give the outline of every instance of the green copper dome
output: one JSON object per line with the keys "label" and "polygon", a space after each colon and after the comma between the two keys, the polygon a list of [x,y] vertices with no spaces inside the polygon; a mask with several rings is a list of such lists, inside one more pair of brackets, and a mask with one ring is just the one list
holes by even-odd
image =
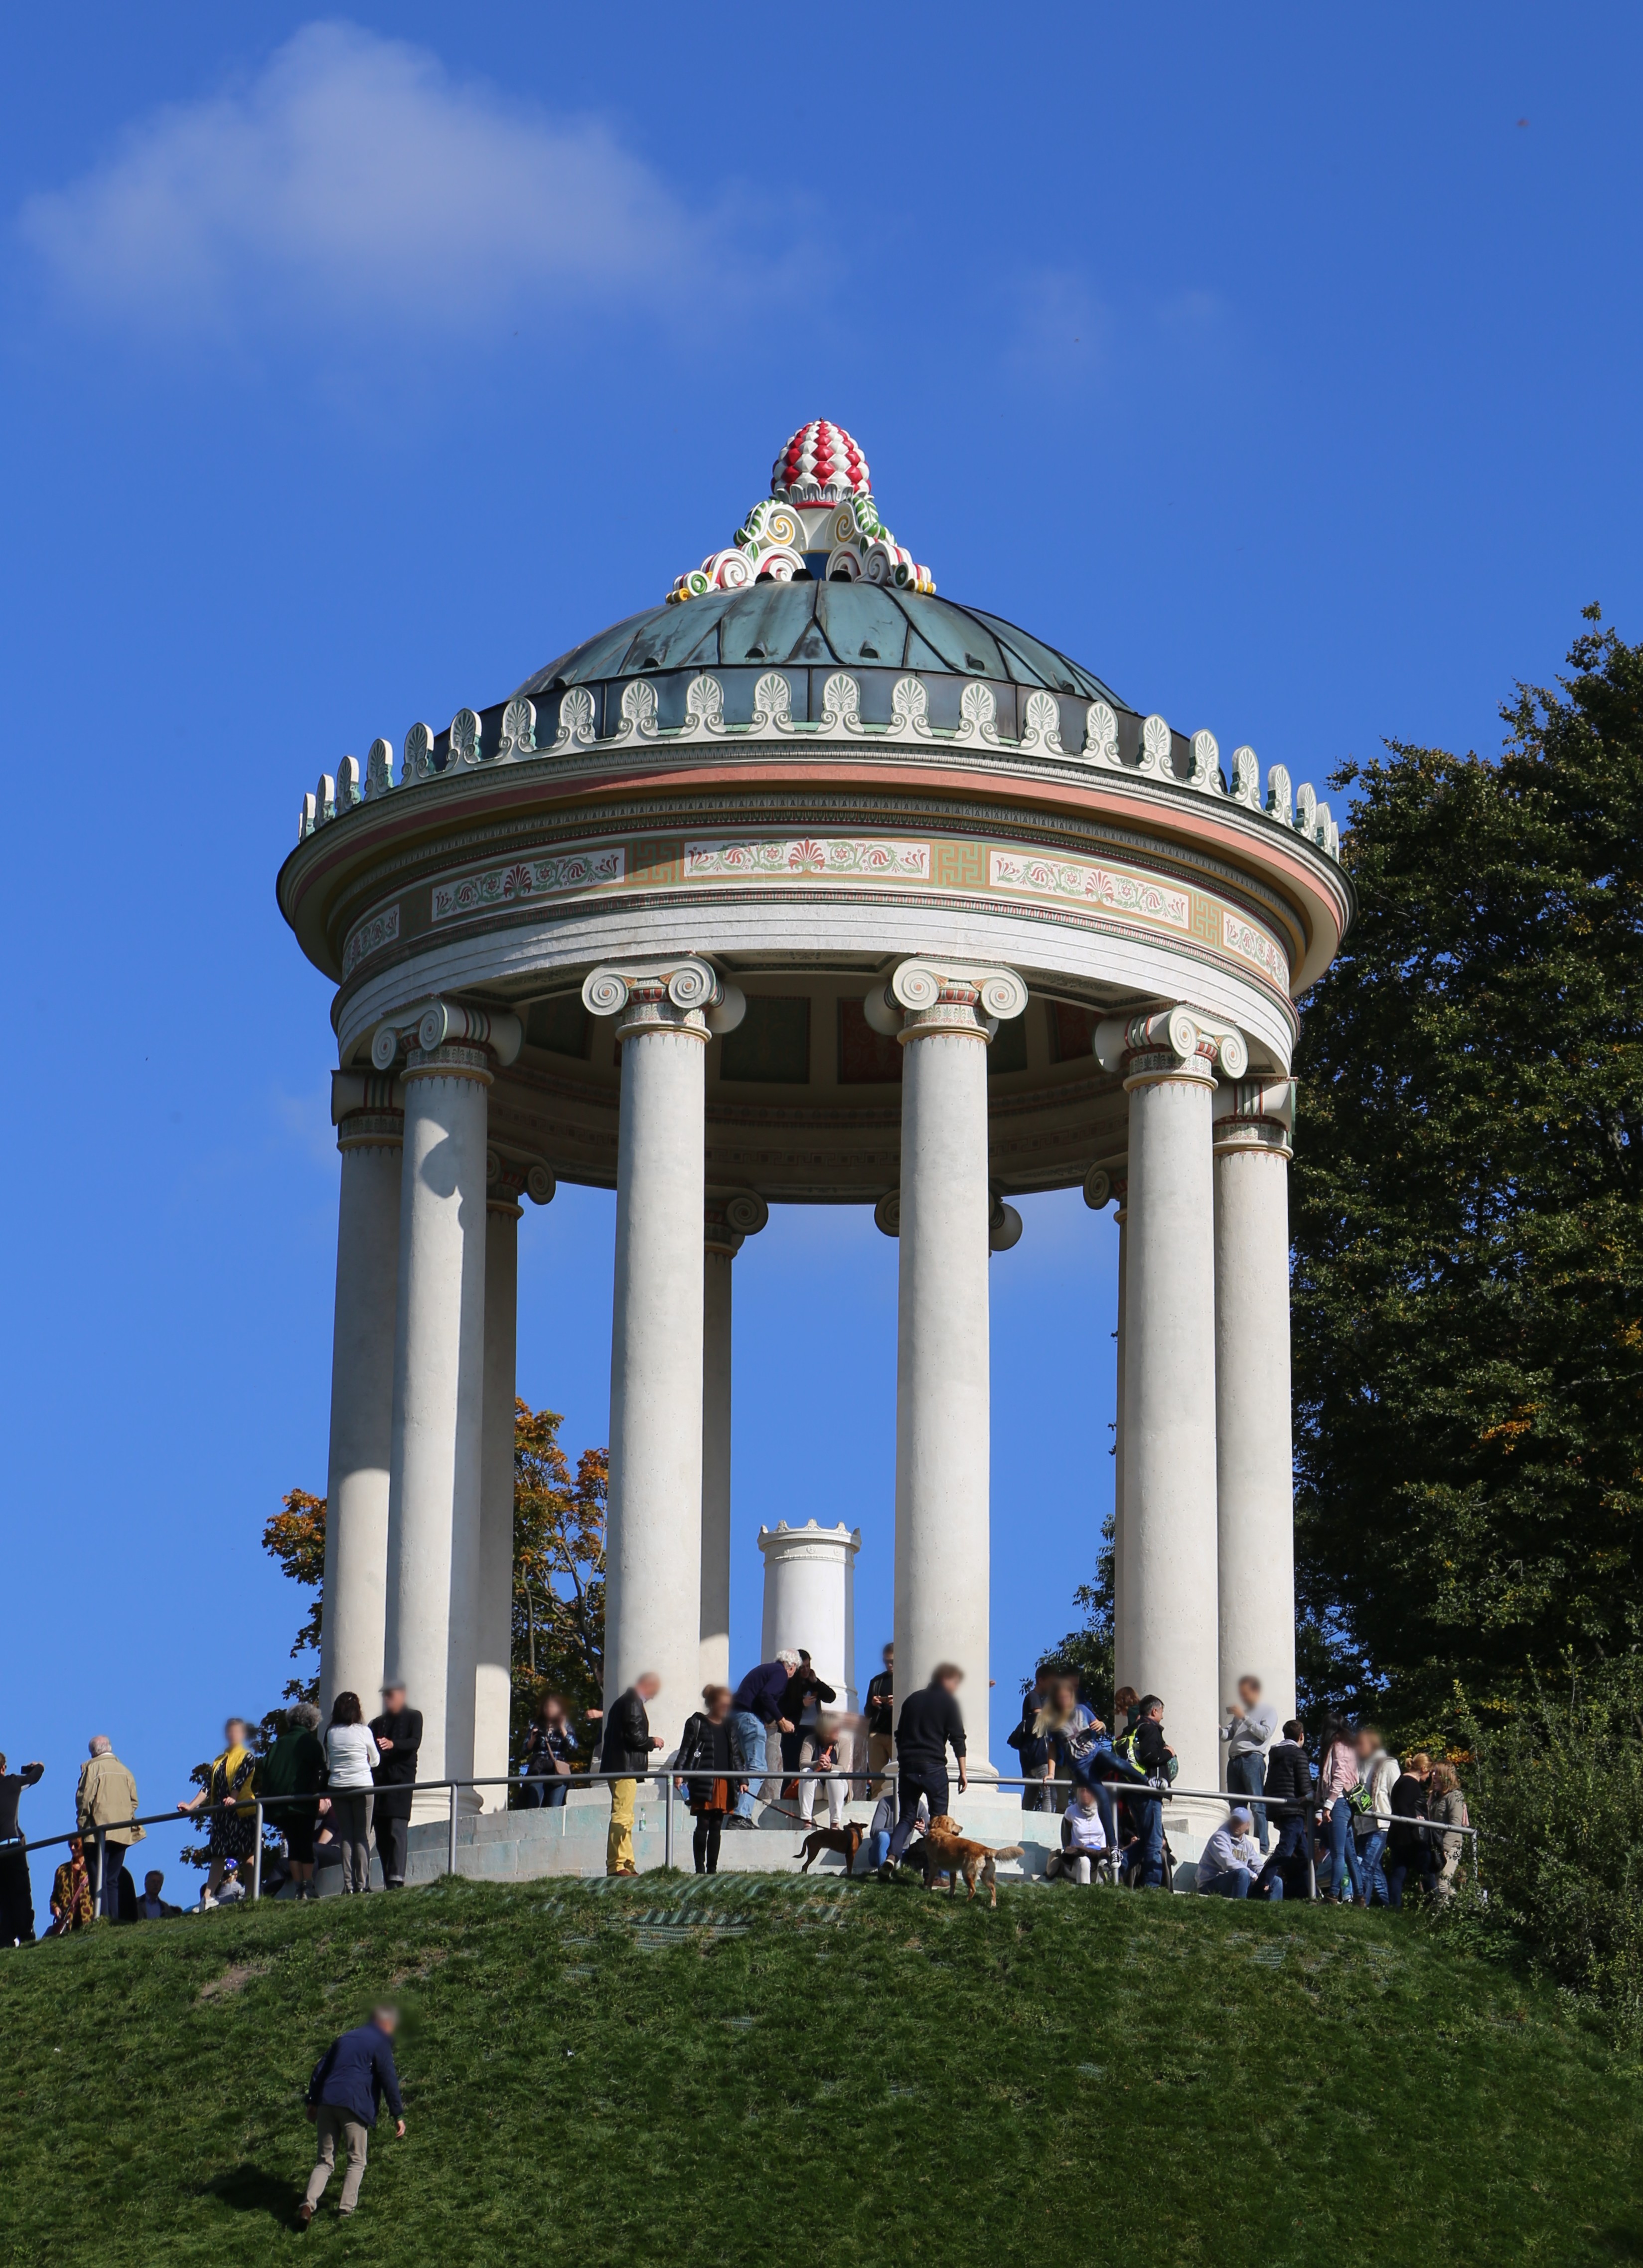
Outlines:
{"label": "green copper dome", "polygon": [[664,603],[637,614],[571,650],[527,679],[517,692],[534,700],[574,685],[589,685],[656,673],[770,667],[901,671],[949,675],[1105,701],[1118,710],[1135,713],[1088,670],[994,615],[871,581],[757,581],[737,590],[709,592],[684,604]]}

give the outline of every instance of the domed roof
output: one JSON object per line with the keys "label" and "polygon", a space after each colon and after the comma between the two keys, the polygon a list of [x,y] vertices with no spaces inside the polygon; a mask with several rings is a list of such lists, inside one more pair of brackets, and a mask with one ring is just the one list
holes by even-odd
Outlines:
{"label": "domed roof", "polygon": [[517,689],[533,700],[563,687],[678,670],[743,665],[840,666],[954,674],[1103,700],[1123,711],[1130,707],[1087,669],[1000,617],[940,598],[873,581],[762,581],[691,599],[689,604],[662,603],[627,618],[545,666]]}
{"label": "domed roof", "polygon": [[866,459],[851,435],[828,420],[811,420],[795,433],[775,460],[771,480],[771,495],[794,504],[840,504],[848,502],[854,495],[870,495],[870,475]]}

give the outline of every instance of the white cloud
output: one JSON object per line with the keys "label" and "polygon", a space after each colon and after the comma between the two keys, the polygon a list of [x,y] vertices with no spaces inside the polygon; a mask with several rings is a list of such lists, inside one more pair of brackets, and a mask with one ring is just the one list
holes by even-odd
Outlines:
{"label": "white cloud", "polygon": [[722,281],[728,258],[719,229],[687,210],[650,169],[596,122],[563,122],[482,83],[457,83],[429,52],[340,22],[303,28],[250,82],[230,92],[161,111],[134,127],[110,161],[64,188],[30,198],[18,224],[62,301],[82,314],[158,333],[238,335],[297,323],[378,331],[385,353],[412,342],[386,326],[421,324],[416,343],[464,352],[463,327],[529,298],[550,313],[553,301],[637,291],[653,305]]}

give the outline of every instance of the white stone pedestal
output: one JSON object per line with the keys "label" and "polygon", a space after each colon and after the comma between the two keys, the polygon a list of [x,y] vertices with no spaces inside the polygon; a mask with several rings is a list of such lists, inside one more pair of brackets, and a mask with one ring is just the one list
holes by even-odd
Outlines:
{"label": "white stone pedestal", "polygon": [[789,1528],[784,1521],[774,1529],[761,1527],[758,1540],[766,1564],[760,1660],[769,1661],[783,1650],[807,1648],[818,1675],[839,1694],[836,1708],[854,1713],[858,1706],[855,1677],[854,1569],[861,1534],[842,1525],[824,1530],[812,1520],[802,1528]]}

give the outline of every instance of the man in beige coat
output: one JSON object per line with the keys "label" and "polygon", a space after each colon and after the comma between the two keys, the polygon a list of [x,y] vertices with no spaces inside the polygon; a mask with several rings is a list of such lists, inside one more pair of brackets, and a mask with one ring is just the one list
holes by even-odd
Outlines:
{"label": "man in beige coat", "polygon": [[[86,1841],[98,1911],[113,1922],[120,1918],[119,1882],[131,1842],[144,1838],[145,1830],[129,1825],[138,1811],[137,1787],[130,1771],[114,1755],[109,1737],[99,1734],[89,1743],[90,1759],[82,1770],[77,1792],[77,1824]],[[105,1860],[102,1882],[97,1882],[93,1838],[99,1827],[104,1828]]]}

